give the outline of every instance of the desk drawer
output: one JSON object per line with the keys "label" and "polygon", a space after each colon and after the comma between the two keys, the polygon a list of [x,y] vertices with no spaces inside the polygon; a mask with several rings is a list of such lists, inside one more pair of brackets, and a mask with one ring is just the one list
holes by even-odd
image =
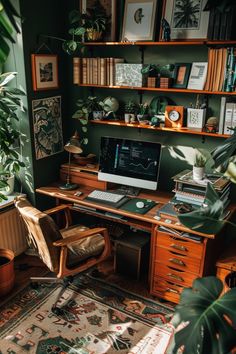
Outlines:
{"label": "desk drawer", "polygon": [[158,246],[162,246],[175,251],[179,253],[192,256],[197,258],[201,258],[202,257],[203,247],[203,243],[198,243],[180,238],[177,237],[161,231],[157,231],[157,244]]}
{"label": "desk drawer", "polygon": [[177,283],[166,281],[166,280],[159,277],[155,277],[153,281],[152,286],[151,293],[156,296],[160,297],[163,299],[174,302],[174,303],[178,303],[180,298],[180,295],[184,287],[176,284]]}
{"label": "desk drawer", "polygon": [[154,272],[154,276],[159,276],[169,281],[175,282],[175,283],[183,286],[188,287],[192,286],[192,283],[195,278],[199,275],[197,275],[193,273],[186,272],[185,270],[176,269],[175,266],[169,266],[162,263],[156,262],[155,261]]}
{"label": "desk drawer", "polygon": [[201,261],[199,258],[195,258],[187,256],[171,250],[161,247],[156,247],[155,254],[155,260],[168,266],[170,266],[190,272],[194,273],[199,274],[200,270]]}

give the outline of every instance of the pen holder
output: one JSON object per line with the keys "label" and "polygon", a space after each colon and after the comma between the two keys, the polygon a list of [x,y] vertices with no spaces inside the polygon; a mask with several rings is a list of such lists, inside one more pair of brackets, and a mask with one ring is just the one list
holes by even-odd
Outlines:
{"label": "pen holder", "polygon": [[204,127],[205,123],[206,113],[206,109],[187,108],[187,127],[191,129],[201,129]]}

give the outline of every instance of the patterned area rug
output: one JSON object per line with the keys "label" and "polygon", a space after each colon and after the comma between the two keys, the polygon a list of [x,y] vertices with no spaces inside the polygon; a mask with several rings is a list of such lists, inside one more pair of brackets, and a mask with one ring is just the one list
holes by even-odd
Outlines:
{"label": "patterned area rug", "polygon": [[60,284],[43,284],[37,289],[33,289],[29,286],[18,294],[7,304],[0,308],[0,354],[26,353],[47,354],[98,354],[107,353],[152,354],[161,354],[165,352],[173,334],[172,326],[168,323],[173,313],[171,308],[148,299],[136,296],[110,285],[101,282],[86,275],[80,275],[72,286],[68,287],[58,303],[63,313],[58,317],[50,311],[55,298],[60,289]]}

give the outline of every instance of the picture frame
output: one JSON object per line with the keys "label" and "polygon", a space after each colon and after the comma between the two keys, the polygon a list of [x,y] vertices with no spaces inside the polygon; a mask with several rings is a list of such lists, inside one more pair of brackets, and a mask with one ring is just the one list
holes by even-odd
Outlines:
{"label": "picture frame", "polygon": [[192,64],[190,63],[175,63],[174,74],[174,79],[172,87],[177,88],[186,88],[187,86],[191,68]]}
{"label": "picture frame", "polygon": [[126,0],[125,3],[123,23],[121,41],[154,41],[154,33],[156,18],[157,0]]}
{"label": "picture frame", "polygon": [[34,91],[54,89],[58,88],[58,56],[53,54],[31,54],[32,74],[33,89]]}
{"label": "picture frame", "polygon": [[192,64],[188,82],[187,89],[198,90],[203,90],[204,88],[207,75],[208,62],[193,62]]}
{"label": "picture frame", "polygon": [[[192,0],[190,5],[193,9],[192,14],[188,15],[187,19],[186,21],[186,16],[183,16],[181,21],[181,13],[184,15],[186,8],[189,12],[189,7],[187,8],[184,1],[182,0],[164,0],[163,5],[162,13],[162,17],[169,23],[170,27],[170,36],[171,40],[202,40],[207,38],[207,34],[209,18],[209,11],[203,11],[208,0]],[[159,40],[162,41],[164,40],[164,31],[161,27]],[[196,11],[196,8],[199,8],[199,11]]]}
{"label": "picture frame", "polygon": [[[117,31],[116,15],[117,11],[116,10],[117,4],[117,0],[99,0],[100,4],[103,6],[106,11],[107,16],[110,18],[110,27],[108,31],[107,30],[103,38],[103,41],[112,42],[116,41],[116,29]],[[80,9],[82,13],[86,13],[87,9],[90,8],[94,8],[96,1],[97,0],[81,0],[81,2]]]}

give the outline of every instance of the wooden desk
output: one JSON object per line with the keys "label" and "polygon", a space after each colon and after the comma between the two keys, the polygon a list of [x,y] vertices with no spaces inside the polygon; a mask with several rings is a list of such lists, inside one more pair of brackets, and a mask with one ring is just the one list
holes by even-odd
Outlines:
{"label": "wooden desk", "polygon": [[[173,235],[172,231],[175,230],[193,233],[178,223],[174,221],[170,224],[163,219],[159,220],[155,219],[157,210],[171,198],[171,194],[160,192],[146,192],[139,195],[140,198],[151,199],[159,203],[144,215],[132,212],[128,212],[120,209],[116,209],[104,204],[100,204],[84,199],[93,189],[86,186],[80,186],[79,190],[84,193],[79,197],[74,195],[75,191],[64,191],[59,189],[57,184],[54,185],[38,188],[36,192],[55,198],[58,205],[63,201],[73,203],[73,209],[86,214],[100,217],[101,219],[112,220],[117,223],[124,224],[145,230],[151,232],[151,243],[149,272],[150,288],[151,294],[178,303],[180,294],[183,288],[191,286],[194,279],[198,277],[215,274],[215,265],[223,244],[223,231],[217,235],[207,235],[195,232],[194,234],[202,236],[200,242],[196,242],[186,237]],[[105,215],[107,211],[124,216],[120,219],[115,219]],[[88,207],[92,210],[83,210],[79,207]],[[168,228],[167,230],[161,230],[159,226],[164,226]]]}

